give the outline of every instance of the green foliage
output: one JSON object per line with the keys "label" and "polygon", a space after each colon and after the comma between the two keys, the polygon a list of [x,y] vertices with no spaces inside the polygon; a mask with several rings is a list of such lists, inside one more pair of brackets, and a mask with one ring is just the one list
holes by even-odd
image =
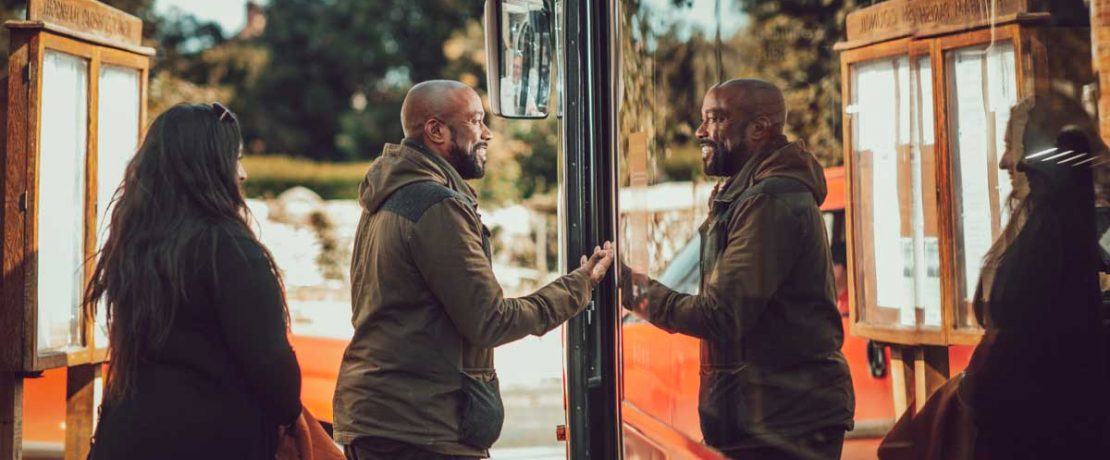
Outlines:
{"label": "green foliage", "polygon": [[318,162],[301,158],[294,158],[286,156],[244,156],[243,163],[248,175],[245,186],[248,197],[274,197],[294,186],[303,186],[312,190],[325,199],[356,199],[358,195],[358,186],[370,166],[370,162],[332,163]]}
{"label": "green foliage", "polygon": [[807,141],[808,146],[826,166],[842,164],[840,66],[839,55],[832,49],[835,43],[845,38],[845,20],[849,12],[875,2],[864,0],[780,0],[771,2],[758,0],[738,0],[751,20],[748,29],[734,35],[726,49],[732,53],[724,59],[727,75],[752,75],[780,84],[785,94],[790,115],[787,124],[788,135]]}
{"label": "green foliage", "polygon": [[268,66],[255,85],[241,99],[240,112],[244,114],[244,134],[247,139],[266,142],[262,149],[321,159],[368,159],[379,155],[383,143],[397,141],[402,135],[397,108],[411,83],[444,76],[442,72],[449,62],[443,51],[444,42],[480,12],[481,3],[462,0],[399,1],[381,0],[272,0],[266,8],[267,28],[258,42],[272,52]]}

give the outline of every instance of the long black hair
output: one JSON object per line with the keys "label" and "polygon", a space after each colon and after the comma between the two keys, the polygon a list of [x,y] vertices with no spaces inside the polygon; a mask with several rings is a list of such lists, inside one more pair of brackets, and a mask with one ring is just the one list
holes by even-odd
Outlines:
{"label": "long black hair", "polygon": [[[103,301],[108,322],[110,363],[106,387],[107,400],[119,400],[135,390],[135,376],[140,363],[159,350],[167,340],[179,308],[189,297],[188,277],[204,258],[197,257],[191,246],[202,238],[214,239],[241,236],[255,239],[249,227],[249,213],[238,177],[241,136],[237,118],[221,104],[179,104],[159,115],[150,126],[142,144],[126,168],[123,181],[115,193],[106,242],[99,253],[84,299],[85,314],[94,317],[99,303]],[[281,286],[281,278],[271,255],[263,248],[273,273]]]}
{"label": "long black hair", "polygon": [[1020,125],[1023,153],[1016,169],[1028,179],[1029,193],[1020,198],[1002,236],[987,254],[974,308],[986,332],[969,365],[962,392],[967,396],[978,429],[977,450],[997,458],[1080,458],[1096,446],[1104,419],[1106,374],[1099,310],[1100,300],[1094,214],[1094,191],[1091,166],[1104,161],[1105,149],[1092,123],[1077,105],[1060,96],[1046,95],[1021,103],[1026,113],[1013,119],[1011,129]]}

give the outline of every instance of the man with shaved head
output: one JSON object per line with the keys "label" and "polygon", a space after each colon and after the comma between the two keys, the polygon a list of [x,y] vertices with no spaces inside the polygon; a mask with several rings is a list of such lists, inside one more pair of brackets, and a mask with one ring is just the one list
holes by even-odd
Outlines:
{"label": "man with shaved head", "polygon": [[[697,130],[706,175],[724,178],[711,195],[709,216],[700,228],[702,283],[698,295],[683,294],[636,274],[622,280],[622,299],[629,307],[666,331],[694,336],[702,340],[699,412],[704,441],[734,459],[839,459],[845,433],[853,425],[854,397],[848,367],[840,351],[843,337],[827,236],[819,208],[827,193],[822,167],[800,142],[788,142],[783,132],[787,112],[782,92],[770,82],[738,78],[715,86],[704,96],[701,123]],[[642,288],[633,293],[634,282]]]}
{"label": "man with shaved head", "polygon": [[531,334],[542,335],[581,311],[613,261],[609,242],[581,260],[581,267],[524,298],[506,299],[491,269],[489,230],[482,224],[474,191],[464,181],[483,177],[491,131],[485,126],[483,105],[476,91],[455,81],[430,81],[414,85],[404,100],[401,116],[405,138],[398,144],[387,144],[359,187],[363,210],[354,244],[351,271],[354,334],[342,360],[334,400],[334,436],[351,459],[431,459],[484,458],[500,433],[504,414],[493,363],[493,348]]}

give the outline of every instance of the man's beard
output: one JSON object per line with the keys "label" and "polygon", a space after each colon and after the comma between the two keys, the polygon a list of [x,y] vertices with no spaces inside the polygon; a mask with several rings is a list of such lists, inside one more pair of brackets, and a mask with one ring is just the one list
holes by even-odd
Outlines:
{"label": "man's beard", "polygon": [[475,143],[468,152],[461,147],[453,136],[450,154],[451,163],[459,174],[464,180],[479,179],[484,177],[484,163],[478,156],[476,151],[480,148],[488,148],[488,144],[484,142]]}
{"label": "man's beard", "polygon": [[733,176],[739,172],[743,164],[744,159],[748,156],[747,149],[742,147],[726,148],[720,143],[708,140],[700,142],[703,149],[707,147],[711,149],[711,153],[703,159],[705,174],[709,176],[722,177],[729,177]]}
{"label": "man's beard", "polygon": [[[706,139],[700,142],[703,153],[703,166],[706,175],[716,177],[732,177],[740,171],[746,159],[750,156],[751,150],[745,140],[741,140],[727,147],[722,143]],[[746,132],[750,121],[746,121],[739,128],[740,133]],[[712,148],[711,152],[707,157],[704,153],[706,147]]]}

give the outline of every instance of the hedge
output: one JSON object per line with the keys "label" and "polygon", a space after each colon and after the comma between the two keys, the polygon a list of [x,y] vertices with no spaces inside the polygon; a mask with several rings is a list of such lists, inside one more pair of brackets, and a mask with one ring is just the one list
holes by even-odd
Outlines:
{"label": "hedge", "polygon": [[245,189],[248,197],[257,198],[278,196],[287,189],[297,186],[303,186],[312,190],[325,199],[356,199],[358,186],[365,174],[371,162],[328,163],[277,155],[243,157],[243,161],[248,177],[245,183]]}

